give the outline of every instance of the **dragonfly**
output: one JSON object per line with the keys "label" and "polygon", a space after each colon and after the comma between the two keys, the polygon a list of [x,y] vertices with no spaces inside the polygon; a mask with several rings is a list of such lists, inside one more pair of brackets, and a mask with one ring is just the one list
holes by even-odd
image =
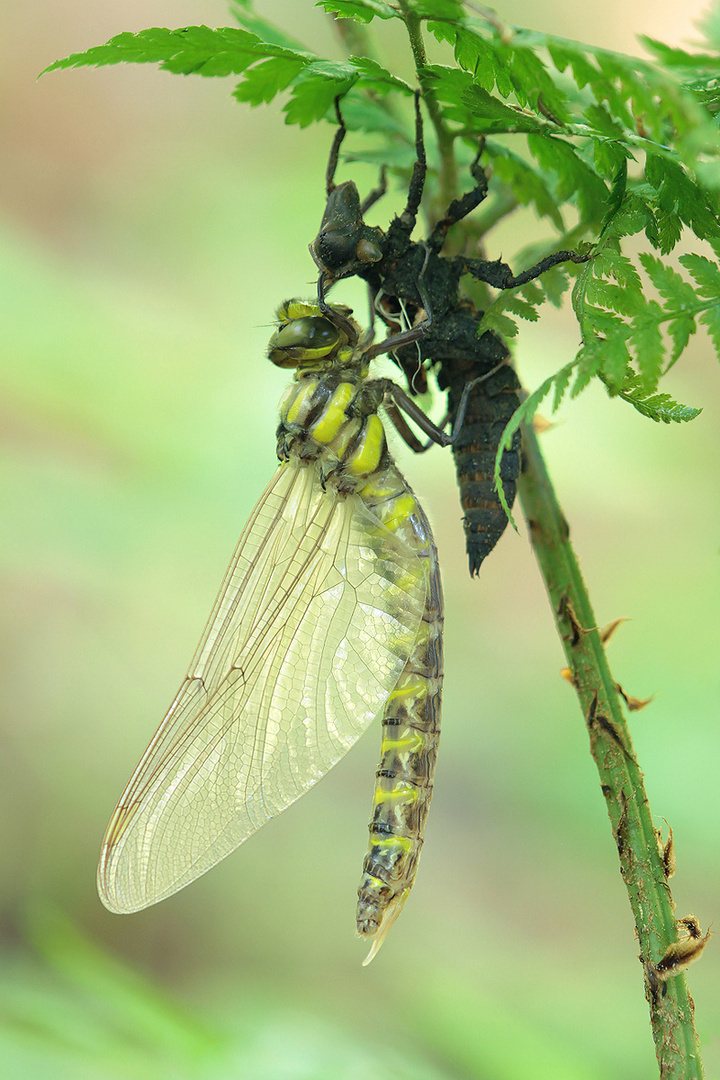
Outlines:
{"label": "dragonfly", "polygon": [[290,300],[281,306],[269,349],[269,360],[295,374],[281,401],[277,441],[279,465],[245,526],[185,679],[120,798],[104,836],[97,878],[100,899],[111,912],[131,913],[164,900],[202,875],[305,793],[342,758],[377,716],[382,718],[382,750],[373,796],[369,843],[358,894],[357,930],[371,946],[365,963],[373,958],[403,907],[415,878],[432,791],[439,736],[443,661],[443,599],[436,546],[425,512],[391,456],[379,410],[383,405],[402,433],[402,409],[439,443],[452,439],[433,425],[393,381],[368,375],[373,357],[418,338],[418,330],[405,331],[373,345],[343,305]]}

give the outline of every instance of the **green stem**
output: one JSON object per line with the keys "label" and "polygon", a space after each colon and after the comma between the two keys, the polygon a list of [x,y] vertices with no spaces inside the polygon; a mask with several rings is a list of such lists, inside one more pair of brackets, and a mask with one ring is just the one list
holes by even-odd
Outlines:
{"label": "green stem", "polygon": [[334,30],[348,55],[361,56],[372,58],[376,58],[372,40],[366,26],[353,19],[340,17],[333,12],[330,16]]}
{"label": "green stem", "polygon": [[439,188],[439,200],[444,209],[458,195],[458,182],[457,169],[454,152],[454,136],[446,125],[432,85],[426,75],[427,60],[421,28],[421,20],[411,9],[406,0],[398,0],[398,5],[405,23],[413,55],[418,80],[431,121],[436,132],[440,161]]}
{"label": "green stem", "polygon": [[678,940],[676,920],[664,864],[640,771],[622,709],[617,685],[612,677],[587,591],[568,536],[568,528],[546,470],[535,433],[531,428],[523,429],[525,465],[518,490],[534,550],[547,590],[589,735],[591,752],[597,767],[619,855],[621,872],[634,916],[661,1080],[700,1080],[704,1075],[693,1019],[693,1006],[683,974],[673,975],[665,981],[659,981],[656,966],[672,943]]}

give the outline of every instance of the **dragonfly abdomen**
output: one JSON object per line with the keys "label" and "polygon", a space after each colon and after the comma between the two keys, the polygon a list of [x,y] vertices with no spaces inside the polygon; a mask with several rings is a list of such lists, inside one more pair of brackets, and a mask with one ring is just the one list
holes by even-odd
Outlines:
{"label": "dragonfly abdomen", "polygon": [[[313,374],[301,375],[282,400],[278,447],[281,458],[295,455],[317,464],[328,488],[357,497],[376,523],[371,529],[376,557],[382,562],[386,548],[398,542],[414,554],[413,573],[425,577],[425,605],[422,619],[395,687],[390,693],[383,714],[383,743],[374,794],[369,844],[358,894],[357,926],[360,936],[374,939],[367,961],[373,957],[399,913],[415,879],[432,791],[440,728],[443,604],[437,554],[429,523],[411,488],[391,459],[377,410],[383,396],[379,384],[363,381],[354,384],[345,372],[323,377]],[[409,586],[401,574],[393,578],[399,614],[403,604],[403,590]]]}
{"label": "dragonfly abdomen", "polygon": [[374,794],[369,844],[358,894],[357,925],[359,935],[374,939],[366,963],[372,959],[402,908],[415,879],[432,792],[439,737],[443,662],[442,646],[443,604],[437,554],[429,524],[413,493],[398,470],[393,466],[371,479],[360,493],[368,499],[368,505],[395,534],[416,547],[426,567],[427,581],[426,605],[414,645],[397,683],[388,700],[383,717],[383,741]]}

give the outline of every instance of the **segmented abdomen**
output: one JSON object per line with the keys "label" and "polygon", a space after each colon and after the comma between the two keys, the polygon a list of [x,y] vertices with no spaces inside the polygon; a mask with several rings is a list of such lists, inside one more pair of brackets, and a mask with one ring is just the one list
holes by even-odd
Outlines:
{"label": "segmented abdomen", "polygon": [[401,910],[414,882],[432,793],[440,729],[441,694],[443,675],[442,631],[443,627],[443,597],[436,551],[429,523],[402,475],[392,464],[383,474],[376,474],[367,486],[387,492],[382,500],[378,494],[362,495],[365,502],[393,532],[411,545],[416,545],[427,564],[426,602],[420,629],[412,651],[384,710],[381,758],[374,793],[369,848],[363,866],[363,875],[358,894],[357,925],[359,934],[375,939],[366,963],[371,960]]}
{"label": "segmented abdomen", "polygon": [[[508,517],[500,501],[494,480],[495,459],[502,434],[508,422],[520,404],[518,394],[520,387],[514,369],[505,366],[470,391],[465,421],[452,448],[464,517],[467,551],[471,576],[477,575],[484,559],[492,551],[508,524]],[[502,453],[500,476],[508,506],[512,508],[516,493],[516,484],[521,468],[521,435],[519,429],[514,433],[511,447]]]}
{"label": "segmented abdomen", "polygon": [[[425,578],[425,605],[417,636],[406,651],[407,660],[383,712],[383,742],[374,795],[369,844],[358,894],[357,932],[374,940],[367,962],[373,957],[400,911],[415,878],[432,791],[440,727],[443,603],[437,554],[430,526],[409,485],[391,460],[377,408],[383,397],[372,382],[353,383],[345,372],[342,377],[304,376],[290,387],[280,406],[279,456],[286,457],[293,453],[319,464],[326,485],[349,497],[358,497],[376,524],[368,530],[368,539],[380,557],[391,533],[412,556],[412,572]],[[403,580],[396,580],[398,603],[402,603]]]}

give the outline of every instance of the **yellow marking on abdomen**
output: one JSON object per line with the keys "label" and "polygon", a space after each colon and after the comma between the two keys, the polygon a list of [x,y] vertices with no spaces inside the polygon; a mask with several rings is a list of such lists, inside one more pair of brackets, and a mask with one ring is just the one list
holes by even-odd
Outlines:
{"label": "yellow marking on abdomen", "polygon": [[419,792],[418,788],[414,785],[404,782],[400,782],[394,787],[389,789],[383,788],[376,788],[374,795],[374,801],[376,805],[383,803],[397,803],[402,802],[409,804],[416,802],[418,798]]}
{"label": "yellow marking on abdomen", "polygon": [[389,752],[402,751],[408,751],[412,753],[418,753],[422,751],[426,744],[424,734],[416,729],[410,729],[411,733],[398,739],[383,738],[381,748],[381,755],[383,756]]}
{"label": "yellow marking on abdomen", "polygon": [[398,476],[391,471],[387,471],[374,477],[364,484],[358,493],[363,499],[381,500],[388,499],[401,495],[406,489]]}
{"label": "yellow marking on abdomen", "polygon": [[421,677],[408,674],[403,681],[402,678],[390,694],[388,700],[396,700],[400,698],[410,697],[423,698],[427,696],[427,680]]}
{"label": "yellow marking on abdomen", "polygon": [[372,845],[379,848],[387,849],[398,848],[403,854],[407,854],[411,851],[413,844],[413,840],[407,837],[392,835],[388,836],[383,834],[377,835],[371,827],[370,832]]}
{"label": "yellow marking on abdomen", "polygon": [[397,497],[390,503],[389,502],[386,512],[378,511],[380,518],[388,529],[393,532],[406,522],[410,515],[417,512],[418,507],[415,499],[411,494],[406,493]]}

